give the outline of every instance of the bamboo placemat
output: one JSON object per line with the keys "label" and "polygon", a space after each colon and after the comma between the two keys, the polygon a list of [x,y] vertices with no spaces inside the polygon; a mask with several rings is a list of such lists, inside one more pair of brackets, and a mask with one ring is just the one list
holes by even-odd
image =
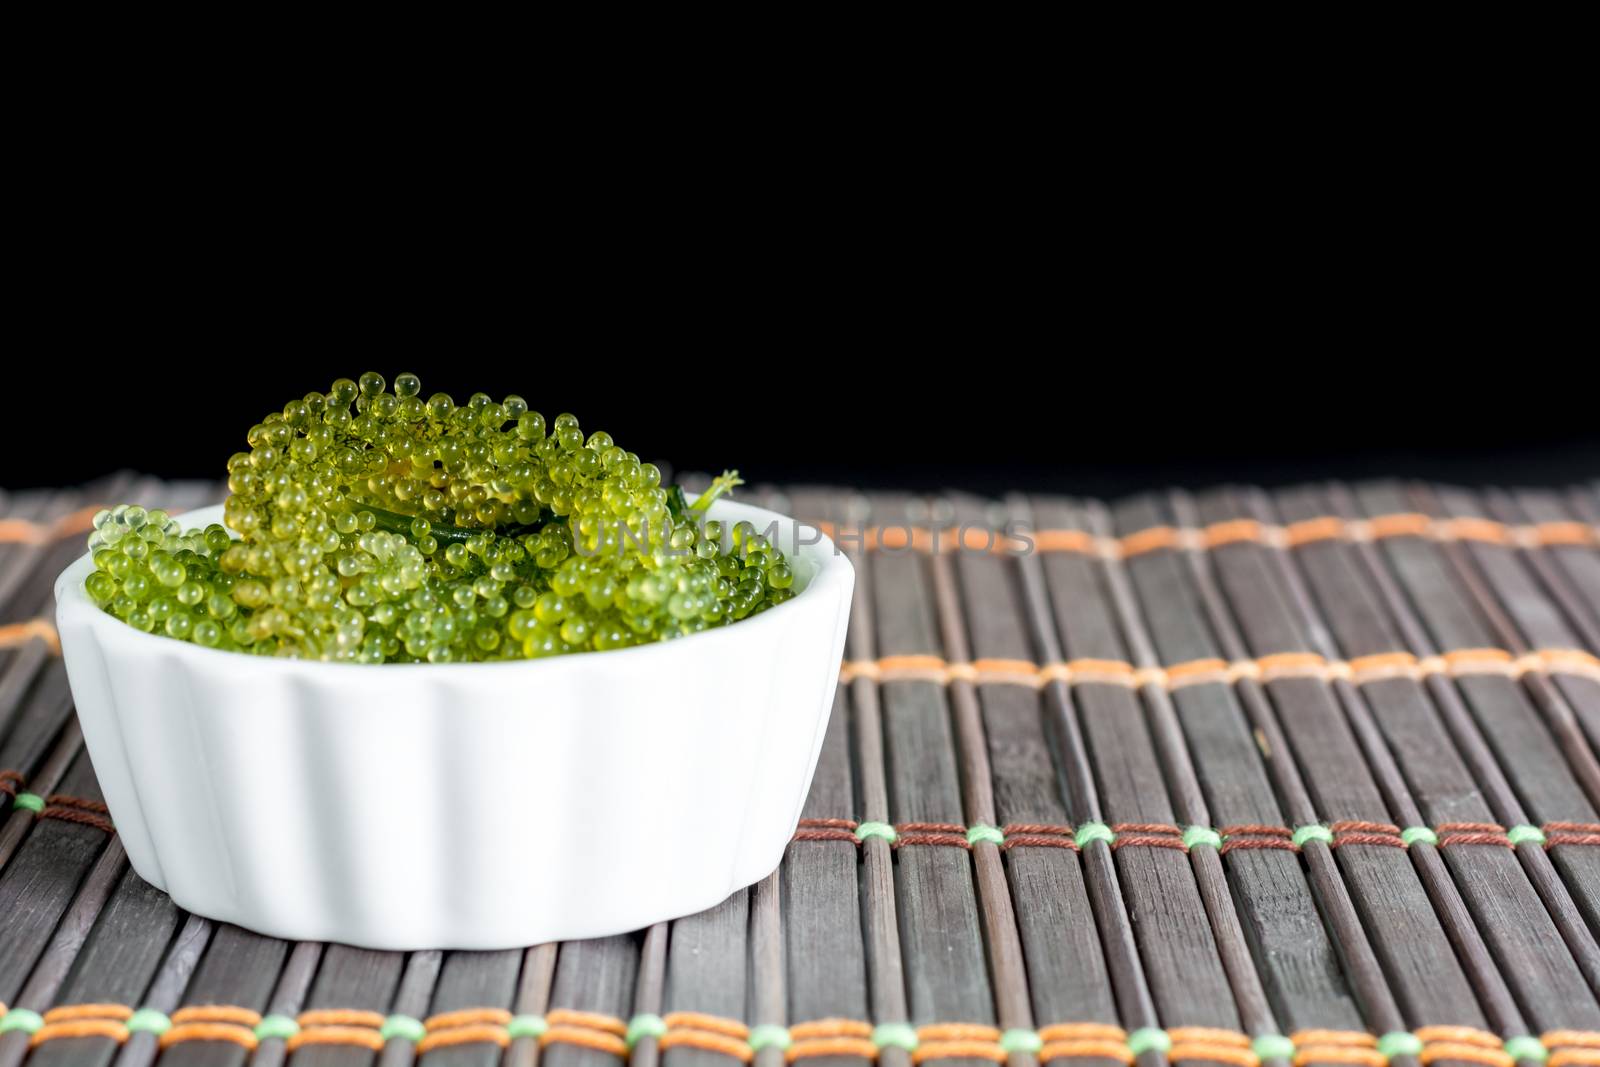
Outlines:
{"label": "bamboo placemat", "polygon": [[[372,1064],[700,1067],[819,1058],[837,1064],[1222,1064],[1231,1067],[1600,1064],[1600,659],[1600,490],[1483,492],[1394,484],[1149,495],[1122,502],[765,490],[761,502],[831,528],[859,570],[845,672],[805,816],[779,872],[706,913],[620,937],[499,952],[391,953],[277,941],[185,914],[131,872],[102,806],[49,627],[51,581],[81,549],[89,506],[115,499],[180,509],[214,501],[218,488],[123,476],[84,489],[0,493],[0,996],[0,1066]],[[987,534],[1007,521],[1028,543]]]}

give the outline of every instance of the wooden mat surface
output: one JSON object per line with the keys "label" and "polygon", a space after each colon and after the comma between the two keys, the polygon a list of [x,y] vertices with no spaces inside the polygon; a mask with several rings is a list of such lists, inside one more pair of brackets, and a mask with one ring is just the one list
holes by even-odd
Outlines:
{"label": "wooden mat surface", "polygon": [[216,501],[217,487],[123,476],[81,489],[0,494],[0,1065],[484,1065],[720,1067],[731,1062],[1009,1063],[1300,1065],[1600,1065],[1600,490],[1501,492],[1393,484],[1148,495],[1110,505],[1057,498],[915,497],[800,488],[759,490],[758,501],[824,525],[851,554],[859,575],[847,660],[810,800],[781,870],[708,912],[628,935],[500,952],[388,953],[272,940],[184,913],[130,871],[99,797],[49,623],[52,578],[81,551],[85,508],[123,500],[180,509]]}

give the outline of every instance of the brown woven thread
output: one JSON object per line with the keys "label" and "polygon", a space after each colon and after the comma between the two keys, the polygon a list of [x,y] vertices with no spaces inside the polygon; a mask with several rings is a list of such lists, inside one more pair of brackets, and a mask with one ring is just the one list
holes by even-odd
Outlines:
{"label": "brown woven thread", "polygon": [[93,827],[109,834],[115,832],[113,824],[106,816],[110,813],[103,803],[61,794],[53,794],[46,798],[46,805],[39,814],[39,819],[54,819]]}
{"label": "brown woven thread", "polygon": [[1511,846],[1504,827],[1494,823],[1460,822],[1442,824],[1435,828],[1438,838],[1438,843],[1441,848],[1453,845],[1486,845],[1510,848]]}
{"label": "brown woven thread", "polygon": [[0,794],[15,797],[16,793],[21,789],[25,782],[24,776],[19,772],[11,770],[0,771]]}

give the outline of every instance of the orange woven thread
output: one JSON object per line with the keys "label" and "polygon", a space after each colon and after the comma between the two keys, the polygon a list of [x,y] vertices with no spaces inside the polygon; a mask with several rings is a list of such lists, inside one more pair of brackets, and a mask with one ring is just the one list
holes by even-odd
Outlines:
{"label": "orange woven thread", "polygon": [[1262,542],[1264,538],[1262,523],[1252,519],[1236,519],[1209,524],[1202,532],[1202,542],[1207,549],[1240,542]]}
{"label": "orange woven thread", "polygon": [[1451,670],[1464,666],[1511,664],[1515,658],[1508,650],[1493,648],[1467,648],[1444,652],[1442,657]]}
{"label": "orange woven thread", "polygon": [[59,635],[52,623],[42,619],[35,619],[22,622],[0,626],[0,649],[17,647],[37,638],[45,641],[55,655],[59,655],[61,650]]}
{"label": "orange woven thread", "polygon": [[918,1039],[925,1042],[960,1041],[998,1042],[1001,1034],[997,1028],[983,1024],[961,1023],[936,1023],[917,1028]]}
{"label": "orange woven thread", "polygon": [[1028,682],[1034,682],[1042,669],[1030,660],[998,658],[982,658],[973,662],[972,666],[977,673],[979,681],[985,681],[985,675],[996,676],[995,680],[1015,679]]}
{"label": "orange woven thread", "polygon": [[261,1022],[261,1014],[247,1008],[229,1005],[194,1005],[181,1008],[171,1014],[170,1021],[176,1026],[189,1023],[227,1023],[252,1028]]}
{"label": "orange woven thread", "polygon": [[621,1036],[582,1026],[570,1025],[550,1026],[540,1038],[541,1048],[556,1043],[572,1044],[621,1057],[626,1057],[629,1049]]}
{"label": "orange woven thread", "polygon": [[1224,836],[1242,835],[1263,836],[1274,836],[1292,839],[1293,831],[1287,827],[1264,824],[1236,824],[1219,828],[1218,832]]}
{"label": "orange woven thread", "polygon": [[12,519],[0,519],[0,543],[42,544],[47,536],[39,525],[30,520]]}
{"label": "orange woven thread", "polygon": [[1500,1038],[1490,1032],[1472,1027],[1453,1025],[1434,1025],[1420,1028],[1414,1031],[1414,1035],[1424,1043],[1438,1042],[1471,1045],[1487,1049],[1502,1050],[1503,1044]]}
{"label": "orange woven thread", "polygon": [[1173,824],[1157,823],[1118,823],[1110,825],[1113,832],[1120,834],[1124,832],[1135,833],[1168,834],[1181,836],[1183,829]]}
{"label": "orange woven thread", "polygon": [[[502,1048],[509,1046],[510,1038],[505,1026],[483,1023],[456,1026],[427,1034],[415,1045],[415,1053],[419,1056],[435,1048],[482,1042],[494,1044]],[[379,1035],[379,1050],[384,1043]]]}
{"label": "orange woven thread", "polygon": [[1583,1048],[1585,1049],[1562,1049],[1552,1052],[1546,1062],[1545,1067],[1600,1067],[1600,1050]]}
{"label": "orange woven thread", "polygon": [[1557,671],[1575,668],[1582,671],[1600,670],[1600,658],[1586,651],[1577,649],[1541,649],[1537,654],[1544,663],[1547,669]]}
{"label": "orange woven thread", "polygon": [[1037,530],[1031,534],[1037,552],[1070,552],[1094,555],[1097,551],[1097,539],[1087,531],[1066,529]]}
{"label": "orange woven thread", "polygon": [[43,1013],[42,1018],[47,1023],[92,1019],[126,1020],[132,1016],[133,1010],[125,1005],[113,1003],[90,1003],[55,1007]]}
{"label": "orange woven thread", "polygon": [[192,1022],[174,1025],[160,1036],[158,1046],[164,1049],[174,1044],[190,1041],[228,1041],[252,1051],[257,1047],[258,1041],[252,1029],[248,1026],[217,1022]]}
{"label": "orange woven thread", "polygon": [[1553,1050],[1559,1047],[1575,1047],[1600,1049],[1600,1032],[1566,1029],[1548,1031],[1542,1034],[1540,1039],[1546,1047]]}
{"label": "orange woven thread", "polygon": [[1275,850],[1295,852],[1300,850],[1290,841],[1284,839],[1266,838],[1226,839],[1220,850],[1220,854],[1226,854],[1232,851]]}
{"label": "orange woven thread", "polygon": [[1325,1029],[1307,1029],[1293,1033],[1290,1038],[1295,1045],[1331,1045],[1376,1048],[1377,1036],[1361,1031]]}
{"label": "orange woven thread", "polygon": [[1536,524],[1532,529],[1534,540],[1541,545],[1575,545],[1584,546],[1594,543],[1597,538],[1596,530],[1582,523],[1570,521],[1554,521]]}
{"label": "orange woven thread", "polygon": [[1114,1024],[1086,1022],[1052,1024],[1039,1028],[1038,1035],[1042,1041],[1101,1040],[1115,1042],[1125,1042],[1127,1034],[1124,1029]]}
{"label": "orange woven thread", "polygon": [[1225,677],[1229,667],[1228,661],[1218,658],[1204,658],[1180,663],[1164,668],[1169,684],[1176,684],[1185,679],[1208,678],[1212,675],[1221,675]]}
{"label": "orange woven thread", "polygon": [[1122,1041],[1110,1039],[1076,1039],[1068,1040],[1047,1041],[1041,1048],[1038,1056],[1039,1062],[1050,1062],[1057,1059],[1070,1058],[1106,1058],[1129,1064],[1134,1063],[1134,1056]]}
{"label": "orange woven thread", "polygon": [[895,825],[896,837],[892,844],[895,848],[918,845],[956,847],[970,849],[970,843],[966,837],[966,827],[958,824],[931,822],[911,822]]}
{"label": "orange woven thread", "polygon": [[1312,542],[1343,538],[1346,534],[1346,526],[1342,519],[1330,515],[1291,523],[1285,529],[1285,541],[1291,548]]}
{"label": "orange woven thread", "polygon": [[1472,517],[1461,517],[1441,521],[1438,526],[1441,537],[1503,545],[1511,544],[1513,539],[1509,528],[1506,524],[1488,519]]}
{"label": "orange woven thread", "polygon": [[1181,538],[1178,530],[1171,526],[1157,526],[1132,533],[1120,538],[1117,543],[1123,558],[1129,558],[1160,549],[1176,548],[1180,543]]}
{"label": "orange woven thread", "polygon": [[1292,1062],[1295,1067],[1309,1067],[1316,1064],[1346,1064],[1355,1067],[1386,1067],[1389,1058],[1375,1049],[1340,1044],[1328,1045],[1300,1045],[1297,1041],[1297,1050]]}
{"label": "orange woven thread", "polygon": [[297,1021],[301,1027],[342,1026],[368,1027],[379,1030],[385,1022],[385,1015],[375,1011],[352,1009],[313,1009],[301,1013]]}
{"label": "orange woven thread", "polygon": [[599,1013],[570,1009],[555,1009],[546,1013],[547,1024],[552,1028],[560,1026],[572,1026],[596,1030],[622,1037],[627,1034],[627,1024],[617,1017]]}
{"label": "orange woven thread", "polygon": [[1384,538],[1402,536],[1421,536],[1430,532],[1432,521],[1429,516],[1418,513],[1400,513],[1374,517],[1367,522],[1372,538]]}
{"label": "orange woven thread", "polygon": [[882,657],[877,662],[878,673],[882,681],[906,680],[943,682],[948,680],[949,664],[941,657],[935,655],[912,654]]}
{"label": "orange woven thread", "polygon": [[662,1019],[667,1029],[686,1028],[722,1034],[743,1040],[749,1037],[749,1029],[745,1024],[737,1020],[705,1013],[685,1011],[667,1013]]}
{"label": "orange woven thread", "polygon": [[1388,652],[1357,657],[1348,661],[1346,665],[1352,677],[1358,682],[1396,676],[1415,676],[1418,672],[1418,661],[1416,656],[1408,652]]}
{"label": "orange woven thread", "polygon": [[380,1053],[386,1043],[380,1032],[376,1029],[363,1026],[345,1025],[317,1025],[308,1029],[304,1029],[288,1038],[285,1043],[286,1050],[291,1053],[304,1046],[313,1045],[340,1045],[361,1047]]}
{"label": "orange woven thread", "polygon": [[1514,1059],[1500,1048],[1491,1049],[1481,1045],[1450,1042],[1436,1042],[1425,1045],[1418,1057],[1419,1061],[1424,1067],[1440,1060],[1451,1060],[1477,1063],[1490,1067],[1514,1067]]}
{"label": "orange woven thread", "polygon": [[1600,845],[1600,824],[1557,821],[1544,823],[1542,829],[1545,833],[1547,847],[1553,847],[1557,845]]}
{"label": "orange woven thread", "polygon": [[832,1056],[852,1056],[875,1060],[878,1054],[877,1046],[868,1038],[851,1037],[832,1037],[797,1041],[786,1051],[786,1062],[792,1062],[806,1058]]}
{"label": "orange woven thread", "polygon": [[1002,832],[1008,836],[1013,834],[1042,835],[1059,835],[1071,838],[1075,833],[1075,829],[1068,825],[1025,823],[1007,823],[1002,828]]}
{"label": "orange woven thread", "polygon": [[1241,1048],[1230,1044],[1207,1042],[1175,1042],[1167,1053],[1168,1063],[1192,1060],[1200,1060],[1230,1064],[1236,1067],[1258,1067],[1259,1059],[1248,1047]]}
{"label": "orange woven thread", "polygon": [[[1207,1044],[1248,1049],[1252,1046],[1250,1038],[1241,1032],[1220,1028],[1193,1026],[1168,1029],[1167,1034],[1174,1045],[1182,1043]],[[1173,1055],[1168,1058],[1175,1059],[1181,1058]]]}
{"label": "orange woven thread", "polygon": [[1131,684],[1134,678],[1135,670],[1131,663],[1124,661],[1104,659],[1081,658],[1069,661],[1066,666],[1076,681],[1100,681],[1112,684]]}
{"label": "orange woven thread", "polygon": [[460,1010],[432,1015],[424,1021],[424,1030],[432,1031],[477,1024],[486,1024],[504,1026],[508,1025],[512,1019],[512,1013],[505,1009],[497,1008],[477,1008]]}
{"label": "orange woven thread", "polygon": [[913,1064],[921,1064],[930,1060],[963,1058],[986,1059],[996,1063],[1003,1063],[1007,1058],[1007,1053],[995,1042],[976,1040],[936,1040],[920,1044],[911,1056]]}
{"label": "orange woven thread", "polygon": [[75,1038],[103,1037],[122,1044],[127,1038],[128,1032],[123,1022],[110,1019],[81,1019],[72,1021],[48,1023],[35,1032],[30,1040],[30,1046],[36,1046],[51,1040]]}
{"label": "orange woven thread", "polygon": [[792,1041],[799,1041],[823,1038],[847,1037],[856,1038],[871,1038],[873,1031],[872,1024],[858,1020],[843,1018],[826,1018],[794,1024],[788,1028]]}
{"label": "orange woven thread", "polygon": [[1263,674],[1277,674],[1283,676],[1299,675],[1320,676],[1327,671],[1328,663],[1326,658],[1316,653],[1300,652],[1274,653],[1260,657],[1254,662]]}
{"label": "orange woven thread", "polygon": [[863,531],[862,540],[864,547],[871,550],[903,551],[907,549],[920,552],[932,552],[936,550],[937,536],[926,528],[898,525],[869,528]]}
{"label": "orange woven thread", "polygon": [[669,1031],[658,1039],[658,1048],[664,1051],[674,1047],[691,1047],[723,1054],[743,1062],[749,1062],[753,1056],[751,1048],[744,1040],[717,1033],[696,1029],[678,1029]]}

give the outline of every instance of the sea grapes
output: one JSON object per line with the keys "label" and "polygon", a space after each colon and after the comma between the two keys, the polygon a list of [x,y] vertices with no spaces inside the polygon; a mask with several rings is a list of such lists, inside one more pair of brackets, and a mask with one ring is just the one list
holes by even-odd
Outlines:
{"label": "sea grapes", "polygon": [[480,392],[461,405],[442,392],[423,399],[416,375],[399,374],[390,390],[381,375],[370,372],[287,403],[249,429],[246,450],[230,457],[223,525],[187,530],[165,512],[124,505],[97,514],[89,543],[95,566],[84,588],[101,607],[135,628],[219,649],[331,661],[366,663],[504,660],[616,648],[681,636],[745,618],[794,596],[792,567],[772,542],[745,522],[729,527],[703,517],[711,502],[740,483],[731,471],[693,502],[602,430],[586,434],[570,413],[548,422],[517,395],[495,401]]}

